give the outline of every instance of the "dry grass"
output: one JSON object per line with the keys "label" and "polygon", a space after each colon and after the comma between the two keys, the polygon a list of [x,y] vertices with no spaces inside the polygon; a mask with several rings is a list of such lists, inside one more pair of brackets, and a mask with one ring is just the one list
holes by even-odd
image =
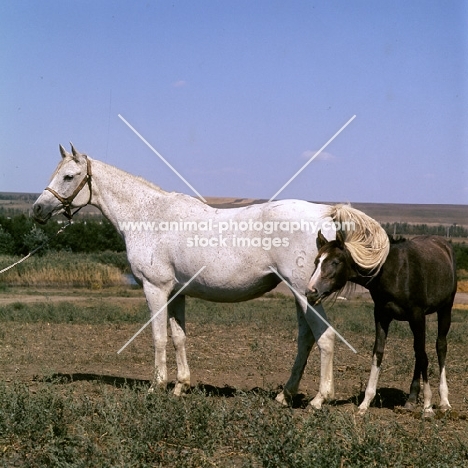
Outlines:
{"label": "dry grass", "polygon": [[[124,284],[125,280],[120,269],[113,265],[101,263],[90,255],[79,254],[60,253],[50,253],[41,257],[33,257],[2,274],[0,278],[0,285],[9,286],[33,286],[37,287],[50,286],[73,287],[84,287],[96,289]],[[18,260],[18,257],[8,256],[0,256],[0,269],[4,268]]]}

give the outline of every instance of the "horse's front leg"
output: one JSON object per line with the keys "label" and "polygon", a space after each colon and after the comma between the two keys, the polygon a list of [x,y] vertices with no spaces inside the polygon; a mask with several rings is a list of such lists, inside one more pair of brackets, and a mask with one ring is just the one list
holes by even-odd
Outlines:
{"label": "horse's front leg", "polygon": [[169,320],[171,328],[172,338],[176,354],[177,370],[177,375],[176,384],[174,390],[174,395],[179,396],[185,393],[190,387],[190,370],[187,362],[185,345],[186,341],[185,326],[185,296],[180,295],[173,300],[168,306],[169,312]]}
{"label": "horse's front leg", "polygon": [[365,398],[359,406],[358,414],[361,415],[365,414],[375,396],[382,362],[385,348],[388,331],[391,320],[379,318],[376,312],[374,313],[375,323],[375,338],[371,370],[367,386],[365,392]]}
{"label": "horse's front leg", "polygon": [[305,318],[303,307],[296,301],[296,305],[298,325],[297,353],[290,377],[285,385],[284,390],[276,396],[276,401],[286,406],[292,403],[292,399],[296,394],[311,350],[315,340],[311,330]]}
{"label": "horse's front leg", "polygon": [[149,390],[150,394],[157,388],[166,388],[167,384],[166,346],[167,342],[167,293],[148,282],[144,282],[143,287],[152,320],[151,322],[155,354],[155,372],[152,384]]}

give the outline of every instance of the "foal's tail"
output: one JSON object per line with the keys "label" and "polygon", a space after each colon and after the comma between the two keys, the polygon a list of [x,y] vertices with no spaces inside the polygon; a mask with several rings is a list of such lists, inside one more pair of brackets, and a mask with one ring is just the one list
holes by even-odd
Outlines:
{"label": "foal's tail", "polygon": [[373,277],[377,275],[385,261],[389,253],[390,245],[388,235],[378,222],[364,213],[346,204],[339,204],[330,207],[330,217],[336,222],[338,222],[347,248],[356,264],[364,270],[368,276]]}

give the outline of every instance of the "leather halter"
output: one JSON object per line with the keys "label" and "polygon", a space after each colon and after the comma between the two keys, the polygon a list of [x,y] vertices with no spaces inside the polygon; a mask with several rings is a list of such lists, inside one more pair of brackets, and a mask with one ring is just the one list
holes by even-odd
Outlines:
{"label": "leather halter", "polygon": [[[91,202],[92,193],[91,186],[91,179],[92,173],[90,160],[86,157],[87,165],[87,173],[80,183],[69,197],[63,197],[57,193],[53,188],[47,187],[44,189],[52,193],[63,205],[64,211],[64,216],[66,216],[70,221],[74,215],[82,208]],[[89,199],[86,205],[81,206],[77,210],[72,213],[71,210],[71,205],[73,201],[82,189],[88,183],[89,193]]]}

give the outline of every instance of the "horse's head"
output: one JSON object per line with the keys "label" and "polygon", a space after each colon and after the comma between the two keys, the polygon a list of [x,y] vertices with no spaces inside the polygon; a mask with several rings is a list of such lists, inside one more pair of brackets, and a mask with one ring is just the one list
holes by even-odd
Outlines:
{"label": "horse's head", "polygon": [[89,158],[85,155],[80,153],[71,145],[72,153],[68,153],[60,144],[60,151],[62,159],[52,176],[50,184],[42,193],[33,205],[34,220],[44,224],[51,216],[63,212],[70,220],[72,216],[71,209],[83,207],[91,201],[91,167]]}
{"label": "horse's head", "polygon": [[344,241],[340,231],[337,231],[336,240],[328,241],[319,230],[317,241],[317,246],[319,250],[315,262],[315,269],[307,286],[306,295],[309,302],[313,304],[317,304],[334,292],[341,290],[352,275],[352,259],[346,249]]}

